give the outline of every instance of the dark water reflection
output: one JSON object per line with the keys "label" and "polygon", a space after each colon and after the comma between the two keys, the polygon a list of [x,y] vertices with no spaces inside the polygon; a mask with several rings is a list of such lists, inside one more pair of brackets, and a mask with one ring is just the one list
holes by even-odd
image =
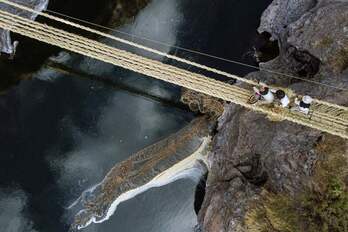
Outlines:
{"label": "dark water reflection", "polygon": [[174,132],[190,121],[192,115],[179,110],[169,108],[143,98],[130,95],[124,92],[104,87],[100,89],[96,83],[66,77],[62,77],[53,82],[34,81],[24,82],[17,88],[12,91],[7,98],[1,98],[2,106],[8,111],[1,114],[2,123],[7,123],[2,128],[1,165],[1,186],[18,188],[29,194],[27,198],[30,203],[28,210],[34,219],[42,222],[43,231],[58,231],[62,229],[60,219],[63,212],[63,207],[67,206],[85,189],[99,182],[115,163],[126,158],[134,152]]}
{"label": "dark water reflection", "polygon": [[[97,82],[84,80],[62,75],[43,69],[36,80],[22,82],[0,98],[0,231],[9,232],[56,232],[67,231],[68,223],[71,218],[70,212],[66,209],[79,195],[82,191],[98,183],[115,163],[126,158],[134,152],[176,131],[188,123],[193,118],[191,114],[127,92],[108,87]],[[271,1],[235,0],[225,0],[217,1],[153,0],[151,4],[141,12],[132,24],[125,26],[123,30],[143,36],[220,56],[239,60],[250,47],[261,12]],[[137,232],[147,231],[162,232],[190,232],[196,222],[193,206],[195,182],[190,180],[181,180],[163,187],[153,189],[119,205],[118,209],[111,219],[103,224],[93,225],[83,231],[115,232]],[[112,78],[123,78],[127,83],[138,86],[163,96],[177,97],[178,89],[172,86],[92,60],[73,56],[66,63],[85,72]],[[244,74],[251,71],[237,66],[145,42],[154,47],[238,74]]]}

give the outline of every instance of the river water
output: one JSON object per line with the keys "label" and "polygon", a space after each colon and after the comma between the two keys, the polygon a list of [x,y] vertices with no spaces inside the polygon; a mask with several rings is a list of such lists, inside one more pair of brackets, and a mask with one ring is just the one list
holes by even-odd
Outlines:
{"label": "river water", "polygon": [[[192,120],[194,115],[188,112],[143,96],[136,95],[95,81],[78,78],[51,70],[44,69],[37,73],[34,80],[24,81],[0,97],[0,232],[58,232],[67,231],[73,215],[68,208],[83,191],[101,181],[112,166],[140,149],[157,141],[180,129]],[[202,0],[153,0],[132,22],[121,29],[139,36],[145,37],[227,58],[239,60],[250,50],[261,13],[271,1],[235,0],[222,0],[218,1]],[[119,205],[114,215],[107,221],[101,224],[94,224],[82,230],[86,232],[98,231],[103,232],[192,232],[196,222],[193,204],[197,180],[183,179],[160,188],[155,188]],[[122,80],[126,83],[165,98],[177,100],[179,89],[171,85],[157,81],[89,59],[74,55],[62,54],[54,60],[90,74]],[[159,45],[132,37],[134,41],[141,42],[166,52],[174,53],[184,57],[240,75],[246,74],[252,70],[224,62]]]}

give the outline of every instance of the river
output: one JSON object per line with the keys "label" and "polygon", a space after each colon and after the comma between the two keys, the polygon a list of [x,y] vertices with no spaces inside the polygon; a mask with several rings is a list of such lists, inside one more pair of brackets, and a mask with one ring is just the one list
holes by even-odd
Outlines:
{"label": "river", "polygon": [[[179,130],[193,119],[194,114],[147,97],[138,95],[91,80],[82,79],[48,69],[44,69],[36,74],[36,78],[22,82],[0,97],[0,232],[58,232],[67,231],[73,215],[68,208],[82,192],[100,182],[114,164],[123,160],[135,152]],[[239,61],[251,48],[261,13],[271,1],[235,0],[222,0],[218,1],[202,0],[154,0],[129,24],[119,29],[136,35],[162,41],[170,45],[176,45]],[[193,207],[194,195],[197,179],[183,179],[162,187],[151,189],[140,195],[119,205],[114,215],[107,221],[101,224],[93,224],[81,231],[87,232],[99,231],[104,232],[192,232],[197,221]],[[89,59],[62,53],[56,60],[83,72],[97,76],[119,79],[126,83],[165,98],[177,100],[179,88]],[[243,75],[252,70],[229,63],[178,50],[133,37],[132,40],[236,74]]]}

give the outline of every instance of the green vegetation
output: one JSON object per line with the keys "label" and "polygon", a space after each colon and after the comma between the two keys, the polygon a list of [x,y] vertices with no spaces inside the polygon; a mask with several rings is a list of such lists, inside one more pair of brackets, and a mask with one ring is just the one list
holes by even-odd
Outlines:
{"label": "green vegetation", "polygon": [[[348,68],[348,50],[347,46],[344,46],[344,47],[334,53],[334,56],[329,59],[330,66],[333,68],[334,72],[339,73]],[[323,38],[315,43],[314,46],[323,49],[328,50],[328,51],[332,49],[331,46],[335,41],[329,36],[323,36]]]}
{"label": "green vegetation", "polygon": [[317,164],[316,171],[313,177],[313,186],[294,196],[284,193],[273,194],[265,191],[262,200],[255,203],[251,210],[247,213],[245,223],[249,232],[300,232],[304,231],[309,232],[348,232],[348,209],[347,168],[347,164],[345,146],[345,142],[337,138],[329,136],[323,143],[318,144],[316,151],[324,158]]}
{"label": "green vegetation", "polygon": [[314,192],[305,197],[301,203],[301,208],[303,209],[303,213],[304,219],[308,220],[307,224],[308,226],[307,231],[312,232],[316,231],[331,232],[337,232],[348,231],[348,193],[345,185],[342,181],[335,177],[331,177],[328,182],[327,189],[322,194],[318,192]]}
{"label": "green vegetation", "polygon": [[317,44],[316,43],[317,47],[323,48],[326,48],[330,46],[332,43],[333,45],[334,40],[330,37],[328,36],[323,37]]}
{"label": "green vegetation", "polygon": [[344,49],[340,49],[342,50],[338,51],[337,56],[333,58],[332,64],[336,72],[340,72],[348,68],[348,48]]}

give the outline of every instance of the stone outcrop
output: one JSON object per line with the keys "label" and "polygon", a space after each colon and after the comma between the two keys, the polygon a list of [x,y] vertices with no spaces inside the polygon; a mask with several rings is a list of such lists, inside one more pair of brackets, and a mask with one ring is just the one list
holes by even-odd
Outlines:
{"label": "stone outcrop", "polygon": [[325,6],[319,6],[312,12],[304,14],[301,19],[290,25],[288,29],[289,36],[286,41],[293,46],[302,50],[304,50],[316,57],[325,65],[336,73],[339,73],[348,68],[348,6],[347,2],[332,2],[329,4],[322,4]]}
{"label": "stone outcrop", "polygon": [[312,150],[321,134],[319,131],[312,130],[287,122],[271,122],[262,115],[247,111],[238,106],[229,105],[220,119],[218,133],[214,138],[213,153],[209,158],[212,165],[208,180],[207,193],[199,219],[203,222],[204,231],[235,231],[242,226],[244,214],[249,202],[258,196],[262,186],[275,191],[282,191],[291,192],[300,191],[307,183],[308,178],[311,174],[316,161],[316,155]]}
{"label": "stone outcrop", "polygon": [[274,0],[268,8],[264,12],[262,16],[260,26],[258,30],[261,33],[265,31],[270,33],[274,39],[280,39],[282,35],[290,24],[298,20],[305,13],[316,5],[317,0]]}
{"label": "stone outcrop", "polygon": [[348,39],[347,2],[338,0],[290,0],[286,1],[274,0],[263,14],[260,27],[258,29],[259,33],[266,32],[272,34],[272,38],[279,40],[279,46],[285,57],[286,65],[291,66],[298,75],[305,76],[314,76],[318,71],[319,62],[322,64],[322,68],[326,68],[330,71],[334,71],[336,75],[344,70],[348,67],[347,55]]}
{"label": "stone outcrop", "polygon": [[[318,170],[317,164],[321,156],[316,148],[329,136],[319,131],[284,121],[280,122],[274,122],[267,120],[264,116],[244,109],[235,105],[226,105],[224,114],[220,117],[217,133],[213,140],[212,153],[209,157],[211,168],[207,182],[206,195],[199,215],[200,229],[205,232],[222,232],[249,231],[245,226],[245,215],[253,201],[260,202],[263,190],[275,193],[295,195],[317,184],[312,175]],[[263,71],[251,73],[246,78],[261,80],[267,83],[290,88],[300,94],[307,94],[339,104],[348,106],[348,91],[326,86],[330,85],[345,89],[348,89],[348,70],[346,64],[347,35],[348,17],[348,1],[275,0],[264,13],[261,20],[260,32],[266,31],[272,34],[273,39],[279,40],[280,54],[277,58],[269,62],[259,64],[263,68],[293,76],[303,76],[299,79]],[[344,148],[348,146],[347,141],[339,138],[335,138]],[[316,82],[325,83],[324,86],[301,80],[307,78]],[[330,151],[324,155],[329,156]]]}

